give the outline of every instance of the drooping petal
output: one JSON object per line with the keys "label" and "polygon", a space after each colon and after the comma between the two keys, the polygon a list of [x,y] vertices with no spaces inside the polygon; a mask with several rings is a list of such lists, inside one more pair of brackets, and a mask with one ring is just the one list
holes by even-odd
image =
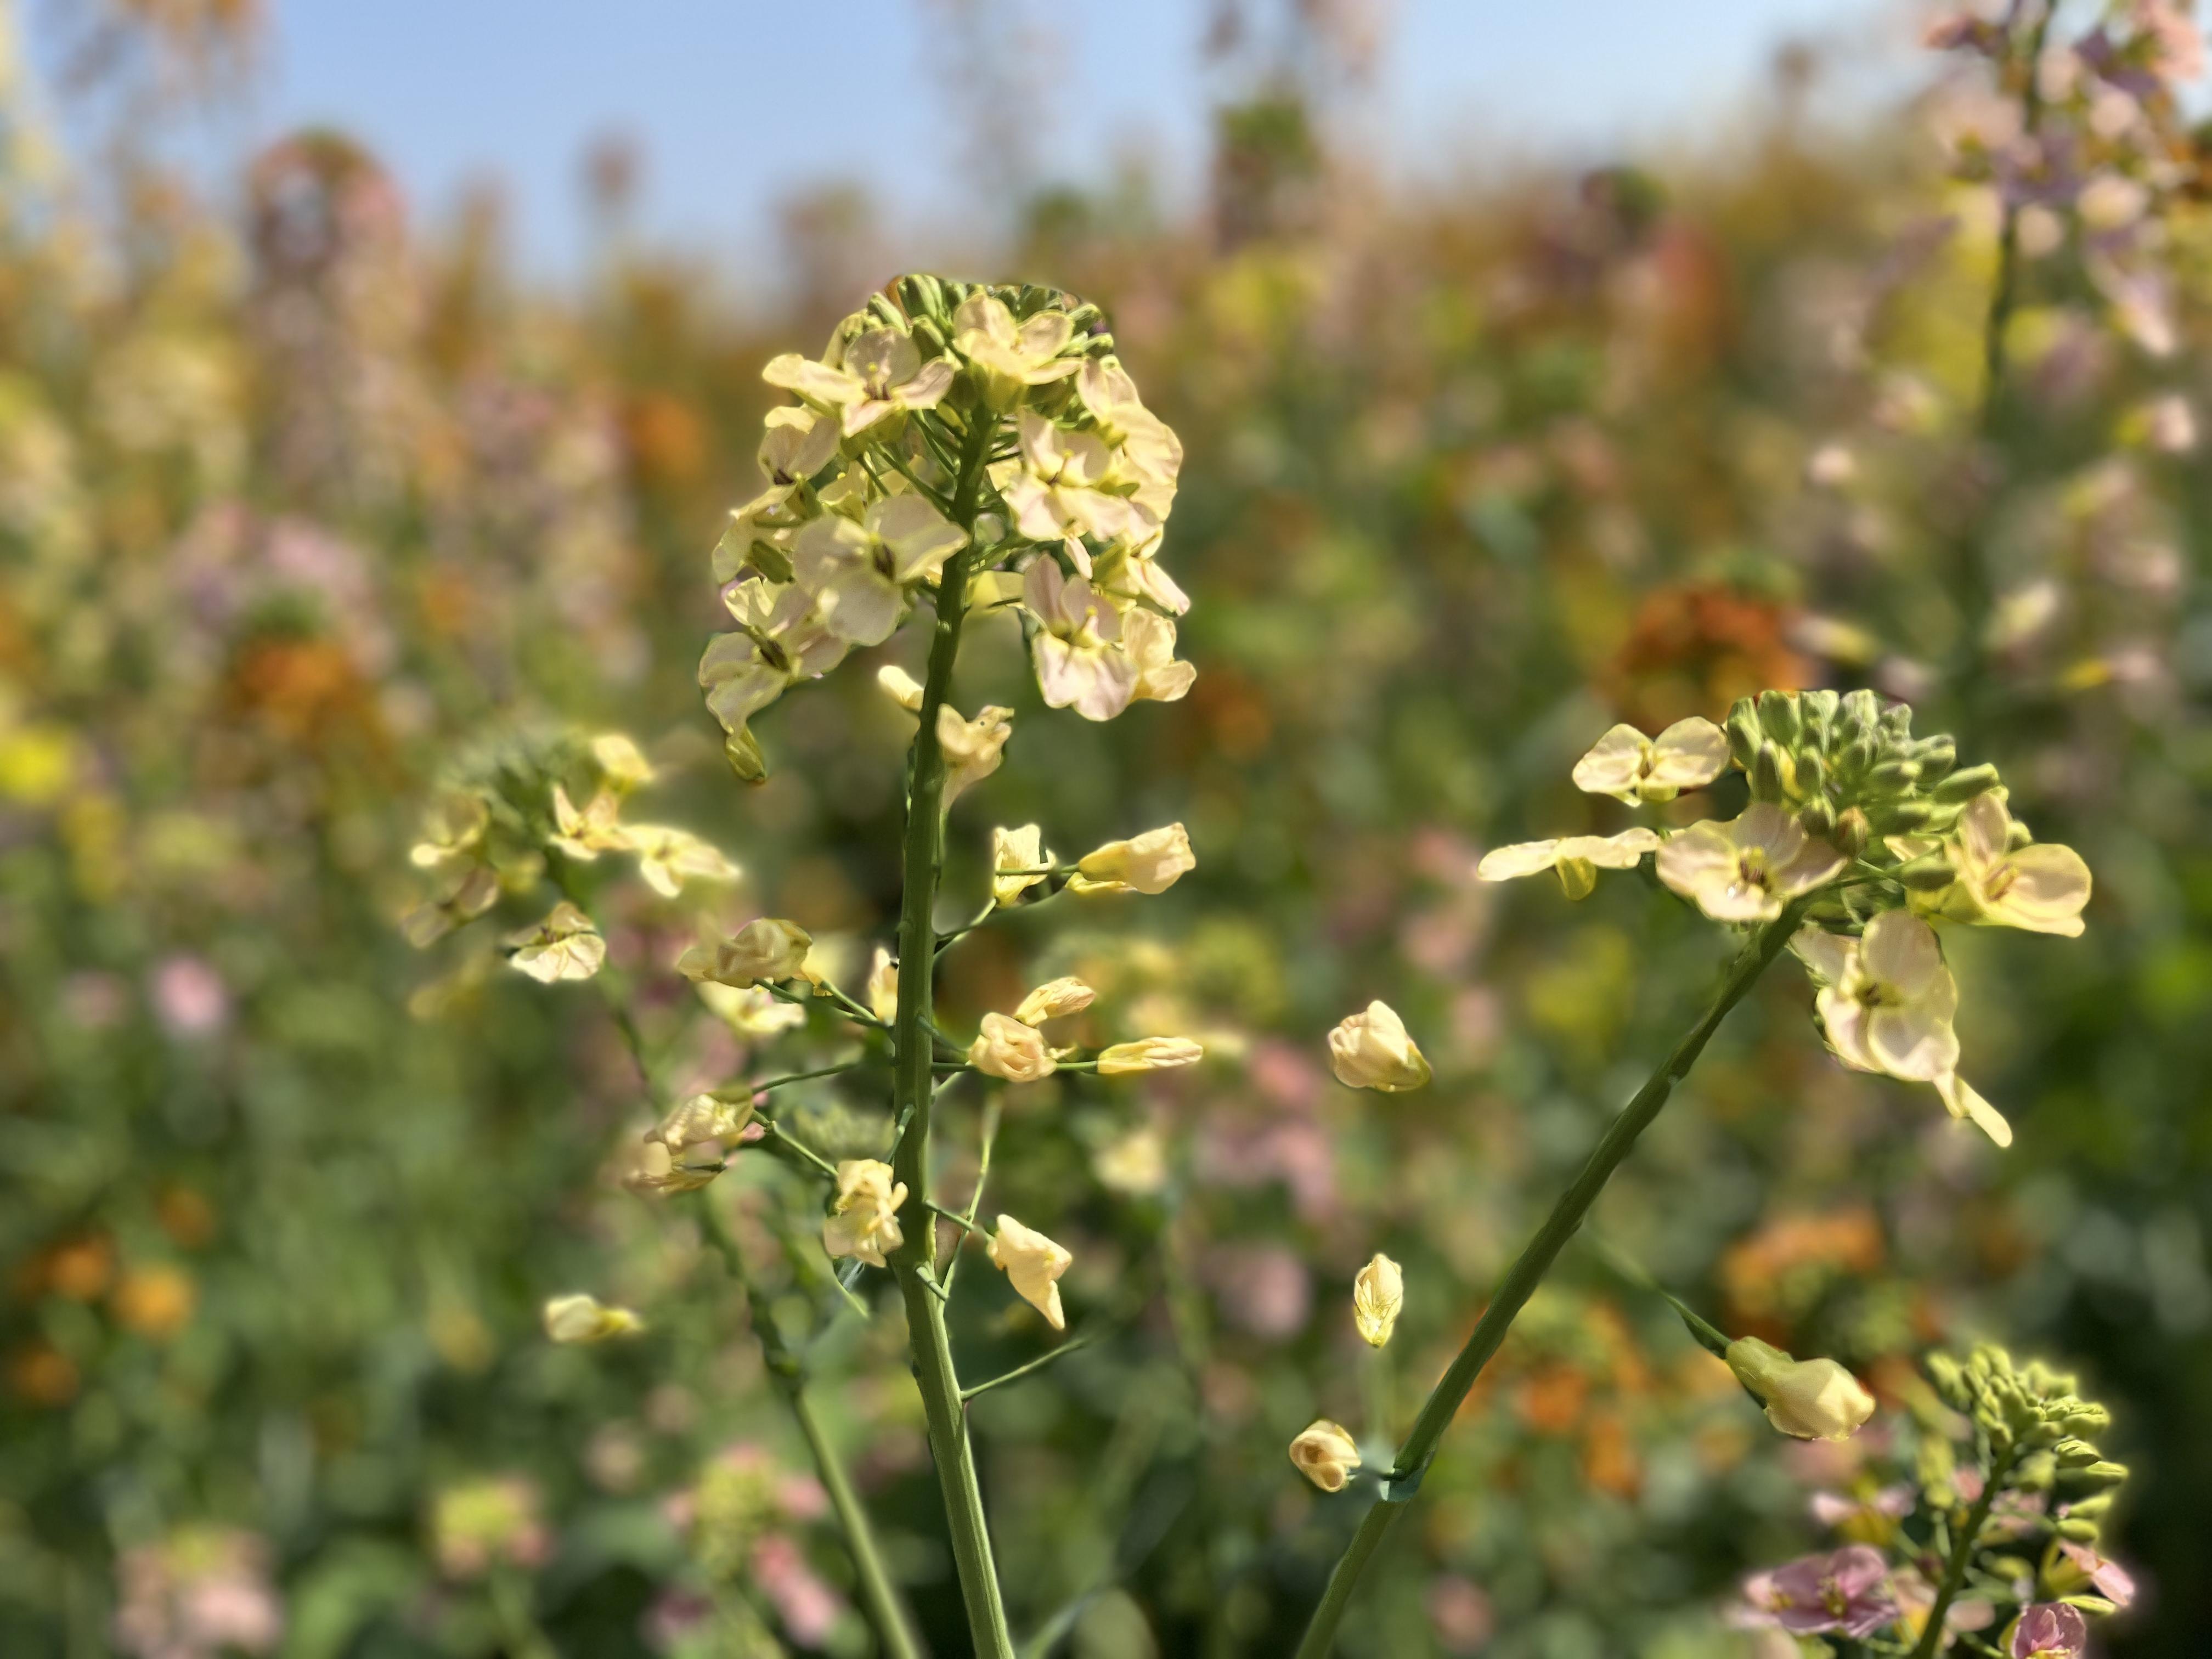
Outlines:
{"label": "drooping petal", "polygon": [[1491,883],[1529,877],[1551,869],[1559,860],[1560,843],[1556,838],[1511,845],[1490,850],[1480,861],[1475,871],[1479,878]]}

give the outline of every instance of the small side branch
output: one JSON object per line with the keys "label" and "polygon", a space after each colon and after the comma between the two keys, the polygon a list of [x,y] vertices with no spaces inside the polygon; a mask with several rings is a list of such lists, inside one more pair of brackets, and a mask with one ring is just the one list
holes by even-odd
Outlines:
{"label": "small side branch", "polygon": [[1059,1358],[1091,1345],[1097,1339],[1087,1334],[1068,1340],[1024,1364],[987,1381],[962,1389],[960,1398],[963,1405],[981,1395],[1039,1370]]}

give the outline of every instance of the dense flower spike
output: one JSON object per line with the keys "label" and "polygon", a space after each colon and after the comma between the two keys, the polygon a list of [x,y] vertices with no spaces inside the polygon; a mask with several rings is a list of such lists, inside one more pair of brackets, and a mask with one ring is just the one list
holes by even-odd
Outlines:
{"label": "dense flower spike", "polygon": [[1741,1338],[1728,1346],[1725,1360],[1743,1386],[1764,1404],[1769,1421],[1782,1433],[1801,1439],[1839,1440],[1849,1438],[1862,1428],[1875,1411],[1875,1399],[1843,1366],[1829,1358],[1802,1361],[1755,1338]]}
{"label": "dense flower spike", "polygon": [[1340,1425],[1328,1419],[1316,1420],[1293,1439],[1287,1451],[1292,1465],[1320,1490],[1332,1493],[1341,1492],[1363,1461],[1350,1434]]}
{"label": "dense flower spike", "polygon": [[989,1261],[1006,1273],[1017,1293],[1041,1312],[1054,1331],[1065,1330],[1066,1322],[1058,1283],[1073,1262],[1070,1252],[1043,1234],[1029,1228],[1009,1215],[1000,1214],[988,1248]]}
{"label": "dense flower spike", "polygon": [[1352,1297],[1355,1324],[1362,1338],[1372,1346],[1380,1348],[1389,1342],[1404,1302],[1403,1276],[1400,1265],[1387,1255],[1377,1253],[1355,1278]]}
{"label": "dense flower spike", "polygon": [[543,1324],[548,1338],[557,1344],[586,1344],[641,1333],[645,1328],[643,1321],[629,1309],[603,1304],[588,1293],[575,1293],[549,1298],[543,1309]]}
{"label": "dense flower spike", "polygon": [[1401,1092],[1420,1088],[1430,1081],[1432,1069],[1394,1009],[1378,1000],[1364,1010],[1347,1017],[1328,1033],[1332,1072],[1346,1086],[1386,1092]]}

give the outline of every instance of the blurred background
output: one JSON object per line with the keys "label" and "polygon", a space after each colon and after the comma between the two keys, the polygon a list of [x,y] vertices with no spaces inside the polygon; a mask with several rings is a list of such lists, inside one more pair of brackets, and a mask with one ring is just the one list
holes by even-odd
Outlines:
{"label": "blurred background", "polygon": [[[1084,1659],[1286,1651],[1349,1524],[1285,1467],[1281,1448],[1313,1416],[1385,1415],[1346,1310],[1350,1275],[1377,1249],[1406,1263],[1402,1413],[1598,1131],[1687,1019],[1724,944],[1632,879],[1571,907],[1549,885],[1478,888],[1474,861],[1499,841],[1616,825],[1565,774],[1611,720],[1657,726],[1765,686],[1875,685],[2004,770],[2016,811],[2098,872],[2085,939],[1954,933],[1967,1071],[2019,1133],[1999,1154],[1907,1087],[1842,1072],[1820,1051],[1791,973],[1741,1011],[1600,1208],[1594,1230],[1732,1330],[1844,1359],[1893,1398],[1926,1346],[1991,1334],[2078,1370],[2136,1474],[2116,1540],[2144,1589],[2107,1650],[2181,1659],[2212,1647],[2212,612],[2197,408],[2212,386],[2212,229],[2190,85],[2126,94],[2160,118],[2153,205],[2089,202],[2090,174],[1977,173],[2008,118],[1973,64],[1922,49],[1925,15],[1842,3],[1504,8],[1407,0],[1160,0],[1078,11],[1013,0],[903,0],[842,8],[21,0],[0,15],[0,1652],[21,1656],[867,1654],[848,1565],[734,1294],[684,1212],[614,1190],[605,1171],[647,1107],[592,987],[541,988],[499,968],[489,925],[417,951],[397,927],[425,890],[408,856],[441,778],[563,729],[629,732],[662,768],[650,816],[706,834],[745,867],[728,915],[791,915],[862,964],[894,913],[901,722],[856,664],[763,719],[771,781],[732,781],[693,679],[720,611],[707,561],[726,507],[754,493],[765,357],[817,345],[868,289],[906,268],[1058,283],[1104,305],[1136,380],[1188,449],[1166,558],[1188,592],[1192,695],[1098,728],[1042,708],[1015,650],[981,653],[968,693],[1018,710],[1008,766],[955,811],[955,896],[975,892],[989,825],[1039,821],[1062,851],[1180,817],[1200,868],[1160,900],[1053,910],[974,937],[946,964],[955,1028],[1054,971],[1081,971],[1133,1030],[1205,1032],[1218,1060],[1146,1088],[1060,1079],[1013,1097],[994,1190],[1075,1248],[1070,1307],[1103,1340],[973,1411],[1018,1630],[1052,1626]],[[1821,1540],[1809,1496],[1851,1487],[1850,1452],[1781,1444],[1666,1311],[1576,1246],[1477,1391],[1344,1644],[1350,1654],[1674,1659],[1753,1650],[1720,1615],[1740,1574]],[[890,1297],[873,1318],[823,1314],[816,1383],[938,1653],[965,1650],[919,1417]],[[609,865],[592,896],[651,1036],[699,1079],[737,1078],[778,1036],[670,981],[687,915]],[[753,1156],[718,1184],[781,1307],[811,1317],[813,1190]],[[1355,1097],[1328,1079],[1320,1034],[1372,996],[1404,1012],[1439,1072],[1421,1095]],[[1984,404],[2000,189],[2102,239],[2021,244],[2008,396]],[[975,1269],[955,1331],[977,1375],[1041,1350],[1035,1317]],[[577,1287],[638,1307],[653,1331],[621,1347],[552,1348],[538,1305]],[[798,1105],[823,1146],[876,1145],[881,1103],[828,1085]],[[973,1105],[948,1133],[961,1192]]]}

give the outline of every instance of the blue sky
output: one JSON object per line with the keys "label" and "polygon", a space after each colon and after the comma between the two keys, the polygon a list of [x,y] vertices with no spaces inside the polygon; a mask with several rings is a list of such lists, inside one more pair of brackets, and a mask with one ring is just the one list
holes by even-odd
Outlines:
{"label": "blue sky", "polygon": [[[203,120],[203,139],[228,155],[307,122],[333,124],[364,139],[399,174],[419,212],[435,217],[473,180],[495,179],[508,197],[514,240],[527,265],[547,276],[573,272],[584,241],[579,156],[601,134],[629,134],[645,157],[637,218],[648,237],[771,267],[775,204],[814,184],[868,173],[902,240],[972,207],[973,195],[930,32],[946,0],[272,0],[273,29],[260,73],[246,95]],[[1897,13],[1881,0],[1382,0],[1392,21],[1369,125],[1373,143],[1395,172],[1437,175],[1505,154],[1587,153],[1711,126],[1756,88],[1779,40],[1810,31],[1898,35]],[[983,0],[1042,33],[1055,73],[1030,170],[1045,179],[1098,179],[1118,152],[1145,154],[1171,198],[1195,187],[1209,100],[1221,88],[1199,61],[1207,0]]]}

